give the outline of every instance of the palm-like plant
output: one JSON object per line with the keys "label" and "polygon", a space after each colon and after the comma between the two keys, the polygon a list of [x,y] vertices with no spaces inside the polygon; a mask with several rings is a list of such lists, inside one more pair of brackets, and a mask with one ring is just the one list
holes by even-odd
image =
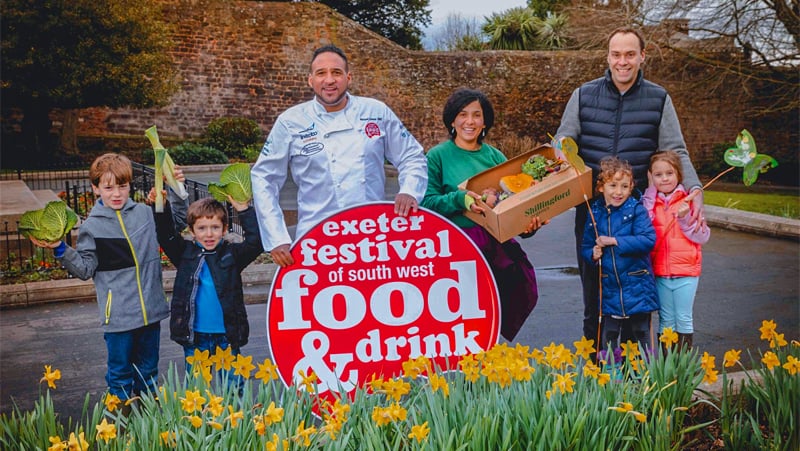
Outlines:
{"label": "palm-like plant", "polygon": [[541,25],[538,31],[538,40],[544,49],[560,49],[566,47],[568,43],[568,15],[561,13],[556,14],[548,14],[546,18],[541,21]]}
{"label": "palm-like plant", "polygon": [[495,13],[488,17],[482,28],[483,32],[489,36],[488,48],[499,50],[533,50],[539,47],[538,33],[542,20],[536,16],[531,9],[524,7],[516,7],[501,13]]}

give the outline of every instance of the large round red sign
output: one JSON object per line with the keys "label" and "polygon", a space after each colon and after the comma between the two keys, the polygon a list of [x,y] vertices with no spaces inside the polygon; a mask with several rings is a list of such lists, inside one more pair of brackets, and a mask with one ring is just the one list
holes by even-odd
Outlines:
{"label": "large round red sign", "polygon": [[321,222],[294,243],[291,250],[295,263],[289,267],[279,269],[274,277],[267,308],[267,327],[270,349],[280,377],[287,386],[299,382],[300,374],[317,374],[318,394],[333,398],[342,390],[351,394],[375,375],[386,377],[402,375],[402,362],[425,355],[441,368],[455,368],[461,356],[486,350],[497,343],[500,318],[498,290],[490,269],[481,252],[459,228],[438,214],[422,209],[405,217],[397,216],[390,201],[353,207],[335,214]]}

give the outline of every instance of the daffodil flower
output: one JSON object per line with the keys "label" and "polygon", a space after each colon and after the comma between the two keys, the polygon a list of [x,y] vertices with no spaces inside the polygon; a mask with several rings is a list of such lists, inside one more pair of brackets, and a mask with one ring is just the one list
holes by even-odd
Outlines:
{"label": "daffodil flower", "polygon": [[208,397],[208,402],[206,405],[205,410],[211,413],[214,418],[219,417],[224,411],[224,407],[222,404],[224,398],[220,396],[217,396],[210,392],[211,391],[206,390],[206,394]]}
{"label": "daffodil flower", "polygon": [[284,413],[284,409],[276,407],[274,401],[269,404],[269,405],[264,414],[264,422],[268,425],[281,422],[283,418]]}
{"label": "daffodil flower", "polygon": [[311,445],[310,436],[316,432],[316,428],[313,425],[307,428],[304,427],[304,423],[305,422],[301,421],[296,430],[296,435],[292,437],[295,442],[300,442],[302,439],[302,444],[307,447]]}
{"label": "daffodil flower", "polygon": [[252,356],[245,357],[241,354],[238,354],[231,366],[235,369],[234,375],[241,376],[246,379],[249,379],[251,372],[255,369],[255,365],[252,364]]}
{"label": "daffodil flower", "polygon": [[703,382],[710,385],[716,382],[718,378],[718,372],[714,369],[707,369],[704,375]]}
{"label": "daffodil flower", "polygon": [[104,404],[106,408],[109,412],[114,412],[118,407],[122,403],[119,397],[111,393],[107,393],[104,399]]}
{"label": "daffodil flower", "polygon": [[232,350],[230,346],[223,349],[217,345],[215,353],[211,359],[214,363],[217,370],[222,370],[229,371],[236,357],[232,354]]}
{"label": "daffodil flower", "polygon": [[303,386],[307,392],[311,393],[315,392],[314,385],[318,379],[316,375],[312,370],[307,376],[304,370],[299,370],[298,372],[299,380],[297,384],[299,386]]}
{"label": "daffodil flower", "polygon": [[437,374],[432,374],[429,378],[430,385],[433,391],[441,390],[445,397],[449,397],[449,386],[446,379],[442,376]]}
{"label": "daffodil flower", "polygon": [[195,411],[202,411],[203,405],[206,401],[200,394],[199,390],[191,391],[186,389],[185,397],[180,398],[182,407],[183,410],[188,413],[191,413]]}
{"label": "daffodil flower", "polygon": [[772,320],[762,320],[762,326],[758,329],[761,333],[760,339],[765,340],[770,340],[772,339],[777,327],[776,323]]}
{"label": "daffodil flower", "polygon": [[68,449],[66,441],[61,440],[60,436],[50,436],[48,439],[51,444],[47,451],[64,451]]}
{"label": "daffodil flower", "polygon": [[81,432],[76,436],[74,432],[71,432],[68,442],[68,447],[69,451],[89,451],[89,443],[85,440],[84,433],[85,432]]}
{"label": "daffodil flower", "polygon": [[735,350],[731,349],[725,353],[723,363],[724,367],[728,368],[733,366],[740,360],[741,350]]}
{"label": "daffodil flower", "polygon": [[259,370],[255,375],[256,378],[260,380],[265,384],[274,379],[278,379],[277,368],[268,357],[264,362],[258,365]]}
{"label": "daffodil flower", "polygon": [[117,432],[115,424],[109,424],[105,418],[104,418],[101,423],[96,426],[96,440],[103,440],[107,445],[110,439],[116,438]]}
{"label": "daffodil flower", "polygon": [[189,416],[185,416],[181,418],[187,419],[190,421],[191,425],[195,428],[199,428],[202,426],[203,422],[202,418],[196,415],[193,415]]}
{"label": "daffodil flower", "polygon": [[775,332],[770,340],[770,347],[773,348],[786,346],[788,344],[784,337],[784,334],[780,334],[776,332],[776,334]]}
{"label": "daffodil flower", "polygon": [[160,433],[160,437],[163,444],[168,447],[173,448],[177,446],[177,437],[175,431],[164,431]]}
{"label": "daffodil flower", "polygon": [[426,439],[430,432],[430,430],[428,427],[428,423],[427,421],[420,425],[416,425],[412,426],[411,434],[410,432],[407,437],[417,440],[418,443]]}
{"label": "daffodil flower", "polygon": [[588,361],[590,359],[592,352],[593,354],[596,350],[593,345],[594,345],[594,340],[588,339],[584,336],[582,336],[580,341],[572,342],[576,350],[575,354]]}
{"label": "daffodil flower", "polygon": [[767,351],[762,358],[762,363],[767,366],[768,369],[771,370],[776,366],[780,366],[780,361],[776,354],[771,351]]}
{"label": "daffodil flower", "polygon": [[800,360],[799,360],[793,356],[789,355],[787,358],[787,362],[783,365],[783,368],[786,369],[789,374],[793,375],[797,374],[800,369]]}
{"label": "daffodil flower", "polygon": [[40,380],[40,383],[46,381],[49,388],[56,389],[55,381],[59,380],[61,377],[61,372],[57,369],[54,371],[51,370],[51,365],[44,365],[45,371],[43,376]]}
{"label": "daffodil flower", "polygon": [[244,414],[241,410],[239,411],[235,411],[233,406],[228,406],[229,416],[224,419],[231,422],[231,427],[233,428],[237,427],[238,421],[244,419]]}
{"label": "daffodil flower", "polygon": [[668,347],[672,346],[678,342],[678,336],[676,332],[674,332],[672,328],[665,328],[659,338],[659,341]]}

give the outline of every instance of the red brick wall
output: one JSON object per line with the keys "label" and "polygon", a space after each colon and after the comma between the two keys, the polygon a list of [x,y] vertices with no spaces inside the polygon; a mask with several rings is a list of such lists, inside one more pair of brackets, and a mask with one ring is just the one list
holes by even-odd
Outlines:
{"label": "red brick wall", "polygon": [[[312,96],[306,80],[312,49],[329,42],[342,47],[349,56],[353,74],[352,93],[385,100],[426,148],[447,137],[440,119],[444,100],[455,87],[466,86],[485,90],[498,110],[494,138],[511,134],[547,141],[547,134],[556,132],[562,110],[573,89],[588,80],[600,76],[606,66],[604,52],[521,52],[517,51],[447,52],[409,51],[373,33],[318,3],[261,2],[206,0],[165,0],[165,16],[176,24],[174,59],[179,66],[181,90],[166,107],[154,109],[94,109],[82,110],[79,135],[142,135],[145,128],[156,123],[161,136],[177,138],[198,137],[212,119],[224,116],[239,116],[254,119],[266,134],[281,111]],[[706,92],[693,87],[703,78],[704,72],[670,55],[649,55],[645,68],[648,78],[666,87],[673,97],[690,151],[694,152],[696,163],[704,159],[713,144],[733,140],[740,129],[747,128],[764,144],[760,148],[774,147],[797,153],[797,115],[788,114],[781,120],[790,121],[785,127],[775,127],[774,119],[760,125],[743,114],[746,104],[739,91],[724,88]],[[769,136],[759,134],[759,126],[769,131]]]}

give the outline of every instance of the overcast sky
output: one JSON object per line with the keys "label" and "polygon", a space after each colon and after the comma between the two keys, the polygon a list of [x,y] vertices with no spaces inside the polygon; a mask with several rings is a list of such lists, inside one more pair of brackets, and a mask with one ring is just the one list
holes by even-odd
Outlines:
{"label": "overcast sky", "polygon": [[495,12],[501,12],[514,7],[527,6],[526,0],[430,0],[430,7],[432,11],[432,21],[434,25],[441,22],[451,13],[460,13],[465,16],[473,16],[481,19],[485,16],[488,16]]}
{"label": "overcast sky", "polygon": [[460,13],[463,17],[468,18],[473,17],[477,18],[479,24],[483,24],[483,18],[497,12],[502,12],[511,8],[516,7],[527,6],[526,0],[430,0],[430,5],[432,22],[431,26],[424,30],[425,35],[422,40],[424,47],[429,48],[429,43],[427,37],[436,30],[439,25],[443,23],[447,16],[451,14]]}

